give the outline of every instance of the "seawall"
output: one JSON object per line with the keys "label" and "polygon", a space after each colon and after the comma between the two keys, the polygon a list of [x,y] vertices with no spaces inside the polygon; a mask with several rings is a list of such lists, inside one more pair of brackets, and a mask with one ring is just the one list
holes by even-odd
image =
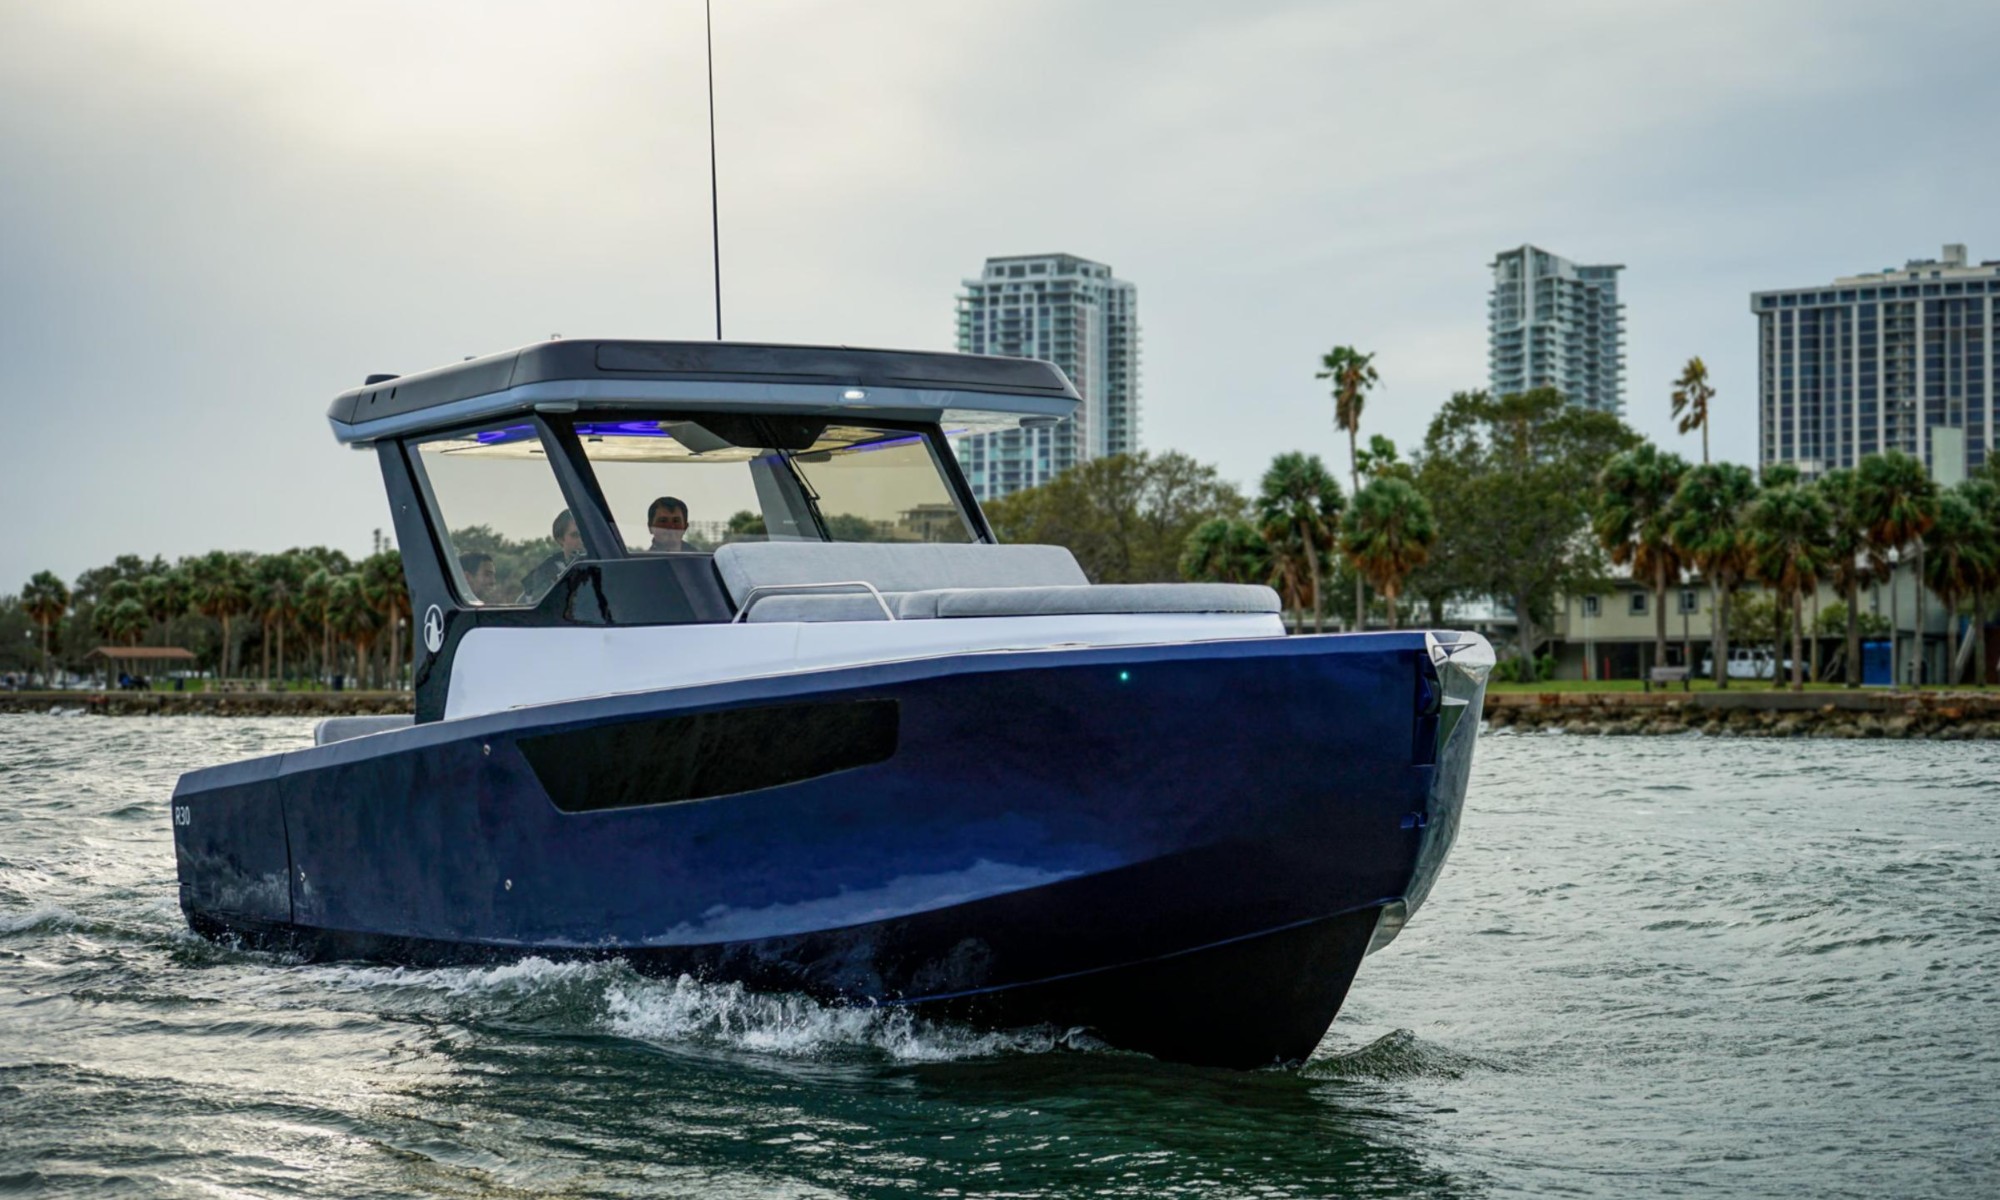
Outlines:
{"label": "seawall", "polygon": [[237,717],[266,716],[319,717],[408,713],[413,711],[411,694],[404,692],[372,691],[321,692],[208,692],[42,691],[38,692],[0,692],[0,713],[42,713],[79,710],[92,715],[131,716],[179,716],[192,715]]}
{"label": "seawall", "polygon": [[1557,729],[1584,735],[1670,735],[1697,731],[1710,736],[1860,738],[2000,739],[2000,694],[1882,691],[1809,691],[1797,693],[1752,687],[1719,692],[1587,693],[1488,693],[1484,712],[1491,728],[1533,732]]}

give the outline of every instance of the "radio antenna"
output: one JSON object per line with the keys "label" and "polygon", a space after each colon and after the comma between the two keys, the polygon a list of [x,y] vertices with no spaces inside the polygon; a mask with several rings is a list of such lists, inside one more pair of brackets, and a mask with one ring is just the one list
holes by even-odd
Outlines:
{"label": "radio antenna", "polygon": [[714,269],[716,335],[718,341],[723,339],[720,269],[719,218],[716,164],[714,87],[713,80],[712,0],[704,0],[705,34],[707,57],[708,103],[711,179],[711,208]]}

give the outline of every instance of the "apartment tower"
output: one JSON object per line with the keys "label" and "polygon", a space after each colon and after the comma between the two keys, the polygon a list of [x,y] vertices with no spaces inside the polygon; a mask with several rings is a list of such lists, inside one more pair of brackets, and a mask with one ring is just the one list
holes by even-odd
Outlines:
{"label": "apartment tower", "polygon": [[1580,265],[1531,245],[1500,252],[1492,263],[1493,287],[1489,303],[1489,387],[1494,395],[1516,394],[1543,387],[1556,388],[1572,403],[1619,415],[1623,413],[1624,339],[1623,307],[1618,298],[1618,275],[1623,265]]}
{"label": "apartment tower", "polygon": [[1955,484],[1984,463],[1995,438],[1995,394],[2000,391],[2000,371],[1990,347],[2000,335],[2000,260],[1970,265],[1963,244],[1947,244],[1939,259],[1910,260],[1903,268],[1837,278],[1831,284],[1755,292],[1749,301],[1759,327],[1759,462],[1794,464],[1808,479],[1881,450],[1896,449],[1920,459],[1941,484]]}
{"label": "apartment tower", "polygon": [[1043,483],[1076,464],[1092,458],[1137,451],[1139,435],[1139,336],[1134,285],[1114,278],[1108,266],[1066,253],[988,258],[978,279],[966,279],[957,300],[957,348],[962,352],[1034,358],[1053,362],[1069,376],[1083,400],[1076,416],[1048,426],[969,436],[956,441],[957,454],[976,495],[983,501]]}

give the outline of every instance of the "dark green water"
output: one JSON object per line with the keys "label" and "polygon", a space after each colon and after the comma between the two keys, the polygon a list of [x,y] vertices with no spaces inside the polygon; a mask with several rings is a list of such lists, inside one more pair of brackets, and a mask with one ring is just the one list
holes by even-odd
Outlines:
{"label": "dark green water", "polygon": [[1394,946],[1370,959],[1330,1037],[1303,1070],[1236,1075],[1174,1067],[1037,1032],[991,1035],[720,988],[644,980],[618,967],[551,964],[437,972],[302,964],[212,947],[186,934],[176,904],[166,798],[180,770],[303,744],[308,722],[0,717],[0,1192],[192,1196],[557,1195],[786,1196],[2000,1196],[2000,750],[1975,743],[1855,743],[1493,736],[1482,741],[1462,838],[1430,904]]}

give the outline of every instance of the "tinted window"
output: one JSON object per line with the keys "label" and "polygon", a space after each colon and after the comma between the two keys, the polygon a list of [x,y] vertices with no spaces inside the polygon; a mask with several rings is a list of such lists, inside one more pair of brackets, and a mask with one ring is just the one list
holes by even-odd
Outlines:
{"label": "tinted window", "polygon": [[445,537],[447,565],[460,598],[469,605],[527,605],[537,602],[584,547],[548,461],[546,448],[532,424],[513,424],[416,442],[414,457],[434,504],[434,516]]}

